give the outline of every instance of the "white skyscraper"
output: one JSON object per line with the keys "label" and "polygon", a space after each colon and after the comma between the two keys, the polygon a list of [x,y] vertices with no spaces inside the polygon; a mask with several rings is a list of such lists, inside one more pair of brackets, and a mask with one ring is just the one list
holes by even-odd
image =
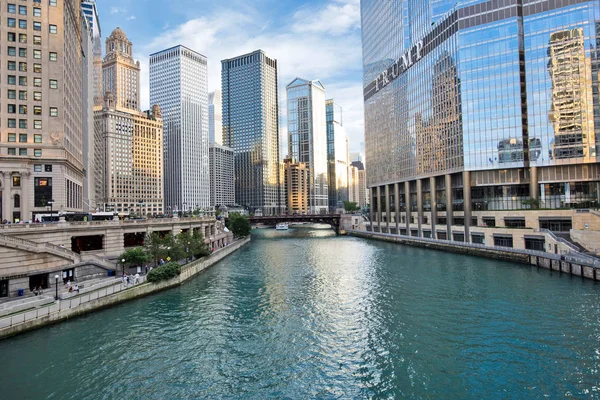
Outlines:
{"label": "white skyscraper", "polygon": [[222,91],[218,89],[213,92],[209,93],[209,110],[208,108],[209,116],[209,143],[216,143],[221,145],[223,144],[222,125]]}
{"label": "white skyscraper", "polygon": [[164,127],[165,204],[168,211],[199,208],[208,208],[210,203],[209,136],[207,74],[207,58],[200,54],[183,46],[179,45],[150,55],[150,103],[160,105],[162,111]]}

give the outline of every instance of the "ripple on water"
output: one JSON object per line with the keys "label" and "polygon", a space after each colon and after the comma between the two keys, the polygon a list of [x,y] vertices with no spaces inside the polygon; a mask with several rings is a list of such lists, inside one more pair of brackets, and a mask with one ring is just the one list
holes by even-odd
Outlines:
{"label": "ripple on water", "polygon": [[331,237],[331,231],[310,227],[293,229],[283,234],[270,230],[255,231],[253,243],[182,287],[120,305],[58,325],[0,342],[0,352],[5,368],[0,375],[0,385],[6,398],[129,398],[152,399],[177,398],[487,398],[494,397],[531,398],[566,396],[598,396],[600,302],[597,284],[526,266],[363,240]]}

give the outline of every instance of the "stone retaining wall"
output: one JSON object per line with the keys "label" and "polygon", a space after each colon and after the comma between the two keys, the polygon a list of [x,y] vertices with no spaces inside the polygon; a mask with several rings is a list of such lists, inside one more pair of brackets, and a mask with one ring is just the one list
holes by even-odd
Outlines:
{"label": "stone retaining wall", "polygon": [[17,314],[0,319],[0,339],[51,324],[96,310],[157,292],[180,285],[210,267],[248,243],[251,239],[247,238],[234,242],[226,247],[218,250],[210,256],[189,263],[183,266],[181,274],[173,279],[157,283],[145,283],[125,289],[120,283],[115,285],[82,295],[72,299],[62,300],[51,305],[19,314]]}

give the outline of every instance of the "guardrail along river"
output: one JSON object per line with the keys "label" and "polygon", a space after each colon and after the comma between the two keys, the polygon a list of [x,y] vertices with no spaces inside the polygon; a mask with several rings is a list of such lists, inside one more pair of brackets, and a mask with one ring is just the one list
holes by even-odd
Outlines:
{"label": "guardrail along river", "polygon": [[157,399],[174,398],[433,398],[487,398],[598,397],[600,357],[600,286],[594,282],[530,266],[348,237],[334,237],[331,230],[305,227],[287,231],[253,230],[253,242],[183,286],[123,304],[56,325],[0,341],[2,399],[47,398],[76,399],[119,398]]}

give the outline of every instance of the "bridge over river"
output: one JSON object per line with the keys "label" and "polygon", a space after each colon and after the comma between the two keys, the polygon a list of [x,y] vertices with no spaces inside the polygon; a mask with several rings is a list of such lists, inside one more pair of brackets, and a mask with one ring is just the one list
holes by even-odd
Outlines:
{"label": "bridge over river", "polygon": [[308,215],[287,215],[265,216],[250,216],[249,221],[253,224],[260,224],[274,226],[280,223],[311,223],[326,224],[330,225],[335,232],[339,235],[340,221],[341,216],[338,214],[310,214]]}

